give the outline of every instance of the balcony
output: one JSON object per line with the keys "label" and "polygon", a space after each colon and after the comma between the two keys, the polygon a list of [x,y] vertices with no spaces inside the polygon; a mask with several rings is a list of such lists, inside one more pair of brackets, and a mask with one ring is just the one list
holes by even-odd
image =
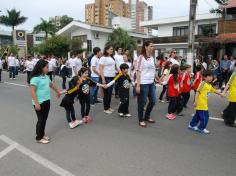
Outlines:
{"label": "balcony", "polygon": [[236,19],[231,19],[233,20],[220,20],[218,23],[218,32],[219,34],[224,33],[236,33]]}

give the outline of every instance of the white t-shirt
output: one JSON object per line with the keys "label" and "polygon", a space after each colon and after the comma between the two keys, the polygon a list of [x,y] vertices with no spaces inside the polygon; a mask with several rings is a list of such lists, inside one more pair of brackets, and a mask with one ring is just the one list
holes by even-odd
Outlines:
{"label": "white t-shirt", "polygon": [[132,66],[131,62],[123,62],[129,66],[128,73],[130,76],[131,74],[131,70]]}
{"label": "white t-shirt", "polygon": [[163,75],[163,81],[165,81],[165,83],[168,79],[170,72],[170,70],[166,69],[165,69],[163,73],[164,77]]}
{"label": "white t-shirt", "polygon": [[141,74],[141,79],[140,84],[150,84],[154,83],[155,75],[155,64],[154,59],[155,58],[151,57],[147,59],[146,59],[142,56],[140,56],[137,62],[137,72],[138,70]]}
{"label": "white t-shirt", "polygon": [[2,70],[3,66],[2,67],[3,63],[1,59],[0,60],[0,70]]}
{"label": "white t-shirt", "polygon": [[180,65],[180,64],[177,60],[173,58],[169,58],[168,62],[169,60],[173,65],[177,64],[175,65]]}
{"label": "white t-shirt", "polygon": [[115,77],[116,73],[115,65],[115,61],[112,57],[108,56],[107,57],[103,56],[104,57],[101,57],[99,61],[99,65],[104,65],[104,77]]}
{"label": "white t-shirt", "polygon": [[70,58],[70,60],[69,58],[67,63],[69,68],[73,68],[71,67],[75,66],[75,58]]}
{"label": "white t-shirt", "polygon": [[16,67],[20,67],[20,63],[18,59],[16,59]]}
{"label": "white t-shirt", "polygon": [[50,72],[54,71],[54,61],[50,60],[48,62],[48,71]]}
{"label": "white t-shirt", "polygon": [[207,63],[205,62],[203,62],[202,65],[203,66],[206,71],[207,69]]}
{"label": "white t-shirt", "polygon": [[8,57],[8,67],[15,67],[16,65],[16,61],[15,57],[10,57],[12,56]]}
{"label": "white t-shirt", "polygon": [[57,66],[57,60],[55,58],[51,58],[51,60],[53,64],[53,70],[55,70]]}
{"label": "white t-shirt", "polygon": [[35,66],[39,60],[38,58],[33,58],[32,60],[34,63]]}
{"label": "white t-shirt", "polygon": [[77,72],[78,74],[78,72],[82,67],[82,62],[80,58],[75,58],[75,59],[74,63],[75,61],[75,65]]}
{"label": "white t-shirt", "polygon": [[95,73],[94,72],[92,68],[92,67],[96,67],[96,70],[99,71],[99,59],[96,55],[92,57],[94,58],[91,59],[91,77],[98,77],[100,76]]}
{"label": "white t-shirt", "polygon": [[34,67],[34,61],[33,60],[29,61],[31,60],[26,60],[25,64],[27,72],[28,71],[32,71]]}
{"label": "white t-shirt", "polygon": [[118,55],[118,54],[114,56],[117,69],[120,70],[120,65],[125,62],[124,61],[124,60],[122,55]]}

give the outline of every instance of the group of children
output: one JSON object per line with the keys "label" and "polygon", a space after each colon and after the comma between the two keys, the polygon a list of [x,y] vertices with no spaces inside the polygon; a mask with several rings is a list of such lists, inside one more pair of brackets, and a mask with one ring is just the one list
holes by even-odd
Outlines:
{"label": "group of children", "polygon": [[229,94],[228,98],[230,102],[228,106],[223,112],[223,118],[226,125],[231,126],[235,126],[234,122],[236,114],[236,69],[230,79],[225,89],[222,93],[217,91],[212,85],[214,78],[212,71],[203,71],[201,65],[196,66],[196,72],[193,81],[191,73],[191,66],[186,64],[183,66],[176,65],[178,64],[173,65],[167,61],[164,66],[162,77],[159,79],[163,86],[163,90],[160,96],[159,100],[164,103],[163,96],[167,88],[167,99],[169,103],[168,112],[166,118],[170,120],[174,120],[178,116],[183,116],[182,112],[183,108],[187,108],[187,104],[189,100],[190,96],[191,89],[193,88],[194,92],[195,92],[194,103],[193,105],[196,111],[188,127],[189,129],[203,133],[208,134],[209,132],[206,127],[209,119],[208,104],[208,96],[211,92],[219,95],[225,98],[227,90],[229,90]]}
{"label": "group of children", "polygon": [[[90,79],[89,76],[89,72],[88,68],[81,68],[77,75],[72,78],[69,82],[69,89],[65,91],[61,91],[50,81],[46,75],[48,72],[48,61],[41,60],[36,63],[34,70],[32,72],[30,81],[32,100],[38,119],[36,130],[36,138],[37,142],[45,144],[49,142],[49,137],[46,136],[44,132],[46,122],[50,107],[50,87],[56,92],[58,97],[63,94],[65,94],[61,101],[60,106],[64,108],[66,112],[66,117],[70,128],[74,128],[81,124],[90,122],[93,119],[89,116],[90,108],[90,86],[98,86],[106,89],[116,82],[119,88],[120,105],[118,109],[118,112],[120,116],[130,117],[129,108],[129,91],[131,80],[129,74],[129,67],[126,63],[120,64],[120,73],[109,83],[105,84],[101,84]],[[182,111],[184,107],[186,108],[190,97],[190,93],[192,88],[194,89],[195,93],[194,105],[196,112],[188,126],[189,129],[203,133],[208,133],[210,132],[206,129],[209,117],[208,106],[208,93],[214,93],[223,97],[225,97],[227,89],[229,92],[229,104],[222,114],[226,125],[234,126],[234,124],[236,113],[236,70],[232,75],[225,89],[222,93],[216,91],[211,84],[213,80],[213,74],[209,71],[202,72],[201,66],[197,66],[194,80],[192,83],[191,66],[189,65],[180,66],[178,65],[172,65],[171,63],[167,62],[163,75],[159,80],[167,91],[167,97],[169,102],[168,111],[166,118],[173,121],[178,116],[182,116]],[[79,99],[81,106],[81,112],[82,120],[77,120],[75,116],[74,102],[75,98]],[[163,100],[161,96],[159,100]]]}

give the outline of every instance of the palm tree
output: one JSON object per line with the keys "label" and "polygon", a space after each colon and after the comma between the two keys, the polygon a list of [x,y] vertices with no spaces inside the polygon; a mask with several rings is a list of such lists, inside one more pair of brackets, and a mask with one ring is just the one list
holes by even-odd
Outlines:
{"label": "palm tree", "polygon": [[37,33],[41,32],[45,32],[45,38],[48,39],[48,35],[51,34],[49,35],[54,35],[56,31],[56,28],[52,21],[48,21],[43,19],[44,18],[39,18],[41,19],[41,23],[34,27],[34,32]]}
{"label": "palm tree", "polygon": [[4,15],[0,16],[0,23],[6,25],[4,26],[8,26],[12,27],[12,31],[14,31],[15,27],[23,23],[27,20],[27,17],[21,16],[21,11],[16,11],[16,9],[10,9],[12,10],[7,10],[7,15]]}

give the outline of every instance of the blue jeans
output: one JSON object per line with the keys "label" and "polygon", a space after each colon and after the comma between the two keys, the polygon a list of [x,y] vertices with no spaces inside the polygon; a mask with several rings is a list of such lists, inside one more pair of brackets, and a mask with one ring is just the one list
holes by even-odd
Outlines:
{"label": "blue jeans", "polygon": [[15,78],[15,67],[10,66],[9,69],[9,78]]}
{"label": "blue jeans", "polygon": [[[137,99],[138,103],[138,112],[139,122],[142,122],[149,119],[150,117],[151,112],[153,108],[156,103],[156,88],[154,84],[154,83],[150,84],[146,84],[140,85],[140,94],[139,94]],[[147,102],[147,97],[149,101],[145,114],[144,116],[144,108]]]}
{"label": "blue jeans", "polygon": [[[94,86],[90,88],[90,102],[91,104],[95,104],[97,100],[98,88],[98,86]],[[91,77],[92,80],[98,83],[99,81],[99,77]]]}
{"label": "blue jeans", "polygon": [[200,123],[198,127],[199,130],[204,130],[206,127],[208,123],[209,118],[209,114],[208,110],[196,110],[196,112],[192,119],[191,123],[190,121],[190,126],[194,127],[198,125],[199,121]]}

